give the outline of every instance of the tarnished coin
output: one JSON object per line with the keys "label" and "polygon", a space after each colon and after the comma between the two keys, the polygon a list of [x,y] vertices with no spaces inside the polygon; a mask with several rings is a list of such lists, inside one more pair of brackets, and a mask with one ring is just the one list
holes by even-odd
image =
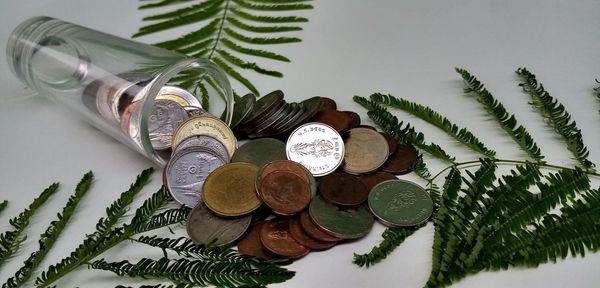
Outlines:
{"label": "tarnished coin", "polygon": [[389,180],[394,180],[398,179],[396,176],[386,172],[377,171],[377,172],[366,174],[360,175],[359,178],[365,185],[368,191],[369,191],[378,184],[384,181]]}
{"label": "tarnished coin", "polygon": [[207,148],[215,152],[227,160],[228,158],[228,152],[224,144],[217,139],[213,137],[205,135],[191,135],[180,142],[177,146],[173,148],[173,153],[176,153],[178,151],[189,147],[198,146]]}
{"label": "tarnished coin", "polygon": [[345,144],[346,151],[342,167],[345,172],[353,174],[362,174],[377,170],[380,167],[385,163],[388,157],[389,147],[386,140],[379,132],[364,128],[356,128],[349,131]]}
{"label": "tarnished coin", "polygon": [[209,149],[197,146],[191,147],[181,150],[174,154],[167,164],[166,168],[167,180],[167,187],[171,195],[179,203],[191,208],[195,207],[199,203],[201,198],[202,186],[207,176],[213,171],[227,162],[221,156]]}
{"label": "tarnished coin", "polygon": [[375,186],[370,193],[368,202],[370,208],[373,213],[383,224],[393,227],[402,227],[418,225],[426,221],[431,215],[433,211],[433,202],[429,194],[423,188],[416,184],[405,180],[396,179],[385,181]]}
{"label": "tarnished coin", "polygon": [[261,229],[260,237],[261,241],[265,248],[271,252],[286,258],[293,259],[297,259],[302,257],[309,253],[310,249],[300,244],[292,238],[289,232],[289,221],[286,219],[274,219],[270,220],[267,220]]}
{"label": "tarnished coin", "polygon": [[357,128],[361,123],[361,119],[359,114],[355,112],[351,111],[342,111],[345,113],[349,116],[350,120],[349,130],[350,129]]}
{"label": "tarnished coin", "polygon": [[[251,115],[256,102],[256,97],[253,93],[248,93],[235,102],[233,111],[231,124],[230,127],[234,130],[241,123],[247,118]],[[224,119],[224,115],[221,118],[222,121]]]}
{"label": "tarnished coin", "polygon": [[198,108],[202,109],[203,107],[200,101],[193,94],[188,91],[178,87],[172,86],[165,86],[160,89],[155,99],[159,100],[160,99],[164,99],[173,101],[177,103],[183,107],[188,106],[198,107]]}
{"label": "tarnished coin", "polygon": [[289,111],[289,107],[285,101],[282,101],[281,105],[274,110],[273,111],[256,122],[252,122],[252,125],[248,124],[251,128],[248,128],[243,131],[247,134],[248,138],[253,139],[263,137],[267,135],[263,132],[271,128],[273,124],[286,115]]}
{"label": "tarnished coin", "polygon": [[153,108],[148,120],[148,130],[151,143],[154,149],[158,150],[162,150],[170,148],[174,131],[175,131],[180,124],[188,117],[187,113],[183,107],[174,101],[166,100],[155,100]]}
{"label": "tarnished coin", "polygon": [[296,116],[282,127],[279,127],[279,134],[275,137],[281,139],[286,139],[289,134],[298,127],[306,123],[317,113],[322,110],[321,106],[321,101],[320,97],[313,97],[298,103],[302,108],[302,113]]}
{"label": "tarnished coin", "polygon": [[264,204],[271,208],[274,213],[282,215],[293,215],[303,210],[309,204],[311,197],[310,183],[293,172],[285,171],[275,171],[268,174],[260,174],[257,180],[257,193]]}
{"label": "tarnished coin", "polygon": [[303,182],[308,182],[310,187],[311,197],[315,197],[317,190],[317,184],[316,180],[310,172],[305,167],[298,163],[293,161],[287,160],[274,160],[262,166],[257,181],[257,193],[260,193],[260,188],[258,184],[260,183],[260,178],[263,175],[267,175],[273,172],[287,172],[292,173],[301,178]]}
{"label": "tarnished coin", "polygon": [[388,143],[389,150],[388,155],[389,156],[390,156],[396,152],[398,143],[396,139],[388,133],[380,132],[381,135],[384,136],[384,137]]}
{"label": "tarnished coin", "polygon": [[349,207],[358,206],[367,200],[369,193],[368,189],[358,177],[348,174],[339,172],[335,172],[321,178],[318,185],[318,189],[322,198],[327,201],[338,206]]}
{"label": "tarnished coin", "polygon": [[243,255],[247,255],[269,260],[275,259],[277,256],[272,253],[265,248],[262,243],[260,239],[260,233],[265,221],[260,221],[251,225],[250,227],[242,237],[237,243],[238,253]]}
{"label": "tarnished coin", "polygon": [[317,227],[311,218],[308,209],[301,211],[298,219],[301,226],[304,232],[310,236],[321,241],[328,242],[337,242],[341,240],[341,239],[330,234],[322,230],[321,228]]}
{"label": "tarnished coin", "polygon": [[[240,123],[240,127],[254,122],[254,124],[264,118],[266,113],[267,114],[271,112],[282,104],[284,96],[283,92],[279,90],[276,90],[258,99],[255,104],[251,114],[242,122]],[[247,126],[252,126],[251,124]]]}
{"label": "tarnished coin", "polygon": [[339,133],[341,134],[350,129],[351,122],[352,120],[350,115],[346,113],[340,111],[334,110],[321,110],[309,121],[314,122],[322,123],[328,125],[333,128]]}
{"label": "tarnished coin", "polygon": [[193,135],[206,135],[215,138],[224,144],[228,151],[229,157],[230,159],[237,147],[237,140],[230,128],[222,121],[215,118],[204,116],[199,116],[197,117],[192,117],[183,122],[175,132],[172,143],[172,147],[176,147],[184,139]]}
{"label": "tarnished coin", "polygon": [[333,99],[325,97],[319,97],[321,102],[321,105],[322,109],[337,110],[337,104]]}
{"label": "tarnished coin", "polygon": [[238,148],[232,157],[231,162],[245,162],[252,163],[260,167],[274,160],[286,160],[287,158],[285,148],[286,144],[280,140],[272,138],[262,138],[260,139],[250,140]]}
{"label": "tarnished coin", "polygon": [[309,207],[309,213],[311,218],[318,227],[335,236],[342,239],[356,239],[365,236],[371,229],[374,222],[373,216],[365,204],[356,208],[342,209],[325,201],[319,196],[318,197],[313,198]]}
{"label": "tarnished coin", "polygon": [[302,245],[309,248],[313,250],[325,250],[335,246],[338,242],[327,242],[319,240],[310,236],[305,232],[303,231],[302,227],[298,218],[292,218],[289,223],[289,231],[292,238]]}
{"label": "tarnished coin", "polygon": [[417,150],[413,146],[409,144],[398,144],[396,151],[381,168],[381,170],[395,175],[401,175],[409,173],[413,170],[419,159]]}
{"label": "tarnished coin", "polygon": [[233,219],[227,219],[219,217],[210,212],[203,203],[200,202],[197,206],[193,208],[188,216],[186,226],[187,234],[194,243],[199,244],[220,246],[227,245],[232,243],[243,235],[250,225],[251,221],[251,216]]}
{"label": "tarnished coin", "polygon": [[226,217],[235,217],[248,214],[260,207],[261,203],[255,192],[255,182],[259,168],[254,164],[242,162],[237,162],[224,165],[214,170],[206,179],[203,185],[202,199],[205,204],[210,210],[219,215]]}
{"label": "tarnished coin", "polygon": [[304,124],[292,132],[286,144],[286,153],[289,160],[299,163],[308,169],[313,175],[317,177],[326,175],[334,171],[343,161],[345,152],[344,143],[338,132],[328,125],[313,122]]}

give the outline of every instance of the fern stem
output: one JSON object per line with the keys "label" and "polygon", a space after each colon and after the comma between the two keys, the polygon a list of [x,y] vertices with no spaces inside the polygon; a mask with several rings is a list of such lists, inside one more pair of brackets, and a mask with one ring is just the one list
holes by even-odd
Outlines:
{"label": "fern stem", "polygon": [[224,24],[227,17],[227,15],[229,8],[230,0],[226,0],[225,6],[222,19],[218,29],[217,35],[215,39],[214,44],[208,57],[209,61],[212,57],[214,53],[219,42],[220,42],[222,33],[224,28]]}

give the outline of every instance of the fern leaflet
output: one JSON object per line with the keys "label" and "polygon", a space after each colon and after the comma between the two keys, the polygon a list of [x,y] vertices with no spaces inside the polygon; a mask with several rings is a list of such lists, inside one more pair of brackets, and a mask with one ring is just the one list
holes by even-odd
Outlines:
{"label": "fern leaflet", "polygon": [[485,109],[514,140],[528,155],[537,161],[542,161],[543,157],[539,148],[525,127],[520,125],[517,127],[518,123],[514,115],[509,114],[503,105],[490,94],[484,87],[485,86],[466,70],[458,68],[456,70],[462,77],[466,86],[465,93],[474,93],[476,96],[478,101],[483,105]]}
{"label": "fern leaflet", "polygon": [[516,72],[521,78],[523,82],[519,84],[527,94],[531,96],[533,101],[530,103],[539,110],[550,126],[566,141],[568,150],[571,151],[580,164],[587,169],[591,169],[595,166],[592,162],[588,160],[589,152],[583,141],[581,130],[577,128],[575,121],[571,121],[571,115],[566,111],[565,107],[550,95],[544,88],[542,84],[538,83],[535,76],[525,68],[519,68]]}
{"label": "fern leaflet", "polygon": [[378,103],[400,109],[417,117],[431,124],[440,129],[453,138],[475,151],[489,157],[495,157],[496,152],[488,148],[466,128],[460,128],[451,122],[448,118],[444,117],[437,112],[427,107],[401,98],[397,98],[391,95],[385,95],[378,93],[370,95],[370,99]]}
{"label": "fern leaflet", "polygon": [[59,184],[57,183],[53,183],[48,187],[24,210],[16,217],[9,220],[9,222],[15,229],[0,234],[0,266],[15,253],[19,249],[20,245],[26,238],[22,233],[29,223],[30,218],[34,215],[38,208],[40,208],[48,199],[51,196],[57,191]]}
{"label": "fern leaflet", "polygon": [[23,266],[16,272],[14,276],[10,278],[3,284],[3,288],[10,287],[20,287],[26,283],[50,250],[55,242],[58,238],[65,227],[67,225],[77,206],[80,201],[87,192],[92,184],[93,178],[92,172],[88,172],[83,177],[76,187],[75,192],[68,200],[61,213],[57,213],[57,220],[52,221],[38,241],[39,245],[39,249],[31,254],[25,261]]}

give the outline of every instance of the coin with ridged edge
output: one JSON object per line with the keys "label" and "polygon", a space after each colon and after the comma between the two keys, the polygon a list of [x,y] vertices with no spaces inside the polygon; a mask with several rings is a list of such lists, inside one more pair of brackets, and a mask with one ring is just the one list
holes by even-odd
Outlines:
{"label": "coin with ridged edge", "polygon": [[292,132],[286,144],[287,159],[299,163],[308,169],[313,175],[317,177],[326,175],[334,171],[343,161],[345,152],[344,143],[341,136],[336,130],[329,126],[321,123],[311,122],[300,126]]}
{"label": "coin with ridged edge", "polygon": [[173,136],[172,147],[176,147],[184,139],[193,135],[206,135],[217,139],[225,145],[229,154],[229,160],[237,148],[237,140],[229,126],[222,121],[213,117],[201,116],[189,118],[178,127]]}
{"label": "coin with ridged edge", "polygon": [[231,244],[243,235],[250,225],[252,218],[251,216],[233,219],[227,219],[219,217],[210,212],[203,203],[198,203],[200,204],[193,208],[188,216],[186,226],[187,234],[194,243],[199,244],[221,246]]}
{"label": "coin with ridged edge", "polygon": [[409,181],[397,179],[398,180],[388,180],[380,183],[373,188],[369,196],[368,202],[371,211],[383,224],[393,227],[405,227],[418,225],[428,220],[433,211],[433,202],[430,196],[421,186]]}
{"label": "coin with ridged edge", "polygon": [[255,192],[255,180],[260,167],[253,164],[244,162],[237,162],[224,165],[214,170],[204,181],[202,197],[203,201],[208,208],[215,213],[221,216],[228,217],[236,217],[248,214],[260,207],[261,203]]}
{"label": "coin with ridged edge", "polygon": [[229,158],[228,157],[228,153],[227,149],[222,142],[213,137],[205,135],[193,135],[184,139],[179,143],[177,147],[173,147],[173,154],[180,150],[190,147],[197,146],[208,148],[216,152],[225,159]]}
{"label": "coin with ridged edge", "polygon": [[365,236],[372,228],[374,221],[373,216],[365,204],[355,208],[343,209],[325,201],[319,196],[318,197],[313,198],[309,207],[309,214],[314,223],[320,228],[336,237],[343,239],[356,239]]}

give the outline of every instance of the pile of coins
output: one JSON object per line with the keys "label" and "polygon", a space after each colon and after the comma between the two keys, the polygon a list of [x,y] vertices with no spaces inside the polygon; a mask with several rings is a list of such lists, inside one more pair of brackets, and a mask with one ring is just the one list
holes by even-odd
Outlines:
{"label": "pile of coins", "polygon": [[[181,122],[171,136],[172,156],[164,170],[163,180],[174,199],[192,209],[187,222],[187,233],[196,244],[213,245],[229,245],[237,242],[239,253],[269,259],[298,259],[311,251],[328,249],[345,240],[359,239],[369,233],[376,218],[385,225],[392,227],[414,226],[426,222],[434,208],[431,199],[425,190],[411,182],[400,180],[395,176],[411,172],[418,159],[418,153],[411,145],[401,144],[388,134],[378,132],[375,128],[360,124],[360,117],[354,112],[336,110],[337,106],[333,100],[322,97],[314,97],[299,103],[285,103],[282,91],[275,91],[258,99],[251,93],[243,97],[235,104],[232,130],[220,120],[210,116],[193,116]],[[252,138],[237,149],[237,138]]]}

